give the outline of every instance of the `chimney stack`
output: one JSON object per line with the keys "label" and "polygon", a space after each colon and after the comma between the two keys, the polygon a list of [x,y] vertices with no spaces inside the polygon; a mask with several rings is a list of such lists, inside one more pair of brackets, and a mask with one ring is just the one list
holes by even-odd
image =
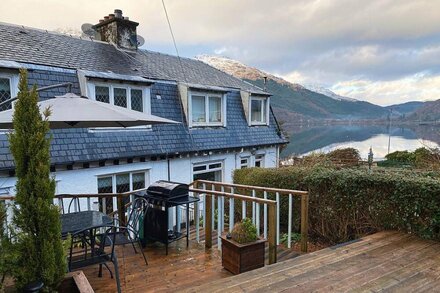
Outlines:
{"label": "chimney stack", "polygon": [[93,28],[100,34],[102,42],[104,41],[116,44],[119,47],[125,49],[136,50],[138,46],[136,28],[139,24],[139,23],[131,21],[127,17],[123,17],[122,10],[118,9],[115,9],[113,14],[109,14],[108,16],[104,16],[102,21],[101,19],[98,24],[94,25]]}

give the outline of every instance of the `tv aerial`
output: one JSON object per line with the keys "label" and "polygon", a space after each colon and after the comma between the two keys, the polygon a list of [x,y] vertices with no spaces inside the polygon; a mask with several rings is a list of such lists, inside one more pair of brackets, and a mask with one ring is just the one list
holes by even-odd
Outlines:
{"label": "tv aerial", "polygon": [[100,35],[97,31],[93,29],[93,25],[89,23],[85,23],[81,25],[82,36],[84,37],[88,37],[95,40],[100,40]]}

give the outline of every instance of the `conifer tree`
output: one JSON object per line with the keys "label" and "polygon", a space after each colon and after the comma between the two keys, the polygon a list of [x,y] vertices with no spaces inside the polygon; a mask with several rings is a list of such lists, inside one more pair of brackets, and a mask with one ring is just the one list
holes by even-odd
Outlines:
{"label": "conifer tree", "polygon": [[15,248],[19,254],[14,275],[18,289],[33,281],[44,281],[46,291],[54,291],[62,279],[66,269],[66,260],[61,238],[61,228],[59,211],[53,203],[55,191],[55,181],[50,176],[50,142],[48,117],[51,113],[48,108],[42,116],[37,104],[38,96],[35,85],[30,91],[27,82],[27,70],[21,69],[20,76],[18,99],[14,105],[13,126],[13,132],[9,135],[10,149],[15,161],[15,170],[17,178],[16,187],[16,204],[13,221],[17,230]]}

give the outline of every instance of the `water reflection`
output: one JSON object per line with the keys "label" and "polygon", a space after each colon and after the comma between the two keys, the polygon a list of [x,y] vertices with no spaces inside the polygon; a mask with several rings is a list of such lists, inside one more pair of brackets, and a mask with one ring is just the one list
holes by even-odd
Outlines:
{"label": "water reflection", "polygon": [[398,150],[414,150],[422,146],[437,147],[440,142],[440,128],[429,126],[418,126],[390,127],[379,125],[333,125],[331,126],[299,127],[290,130],[290,144],[282,151],[281,156],[285,157],[291,154],[302,155],[317,151],[328,152],[336,148],[353,147],[359,150],[363,158],[366,159],[370,146],[373,147],[374,157],[377,159],[383,158],[388,152],[392,152]]}

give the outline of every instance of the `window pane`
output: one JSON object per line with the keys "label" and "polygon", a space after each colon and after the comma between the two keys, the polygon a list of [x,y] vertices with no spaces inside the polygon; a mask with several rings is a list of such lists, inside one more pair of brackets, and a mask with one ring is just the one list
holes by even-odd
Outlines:
{"label": "window pane", "polygon": [[95,86],[95,97],[96,101],[108,103],[110,103],[109,87],[97,86]]}
{"label": "window pane", "polygon": [[221,98],[219,97],[209,97],[209,122],[221,122]]}
{"label": "window pane", "polygon": [[254,122],[262,122],[262,110],[263,112],[262,105],[262,100],[252,100],[251,103],[251,121]]}
{"label": "window pane", "polygon": [[216,164],[211,164],[209,165],[209,169],[212,169],[221,168],[221,163],[214,163]]}
{"label": "window pane", "polygon": [[206,165],[201,165],[203,166],[195,166],[193,167],[193,171],[201,171],[206,170]]}
{"label": "window pane", "polygon": [[127,108],[127,94],[126,89],[120,88],[115,88],[114,91],[114,105],[122,107]]}
{"label": "window pane", "polygon": [[203,96],[192,96],[192,122],[198,123],[202,122],[206,122],[205,109],[205,97]]}
{"label": "window pane", "polygon": [[130,191],[130,185],[129,174],[118,174],[120,175],[116,175],[116,191],[117,193],[121,193],[125,192]]}
{"label": "window pane", "polygon": [[[6,78],[0,78],[0,102],[3,102],[7,100],[11,99],[11,95],[10,80]],[[0,107],[0,111],[2,111],[7,110],[12,108],[11,103],[6,103],[8,104],[5,104]]]}
{"label": "window pane", "polygon": [[133,186],[133,190],[135,190],[145,188],[145,173],[141,172],[143,173],[133,173],[132,176]]}
{"label": "window pane", "polygon": [[[104,177],[102,178],[98,178],[98,193],[111,193],[113,192],[112,183],[112,177]],[[106,211],[109,212],[113,211],[113,201],[112,197],[107,197],[105,198],[106,206]],[[99,209],[100,211],[104,211],[103,206],[103,198],[99,198]]]}
{"label": "window pane", "polygon": [[132,89],[131,92],[131,109],[136,111],[143,112],[143,97],[142,90],[134,89]]}

